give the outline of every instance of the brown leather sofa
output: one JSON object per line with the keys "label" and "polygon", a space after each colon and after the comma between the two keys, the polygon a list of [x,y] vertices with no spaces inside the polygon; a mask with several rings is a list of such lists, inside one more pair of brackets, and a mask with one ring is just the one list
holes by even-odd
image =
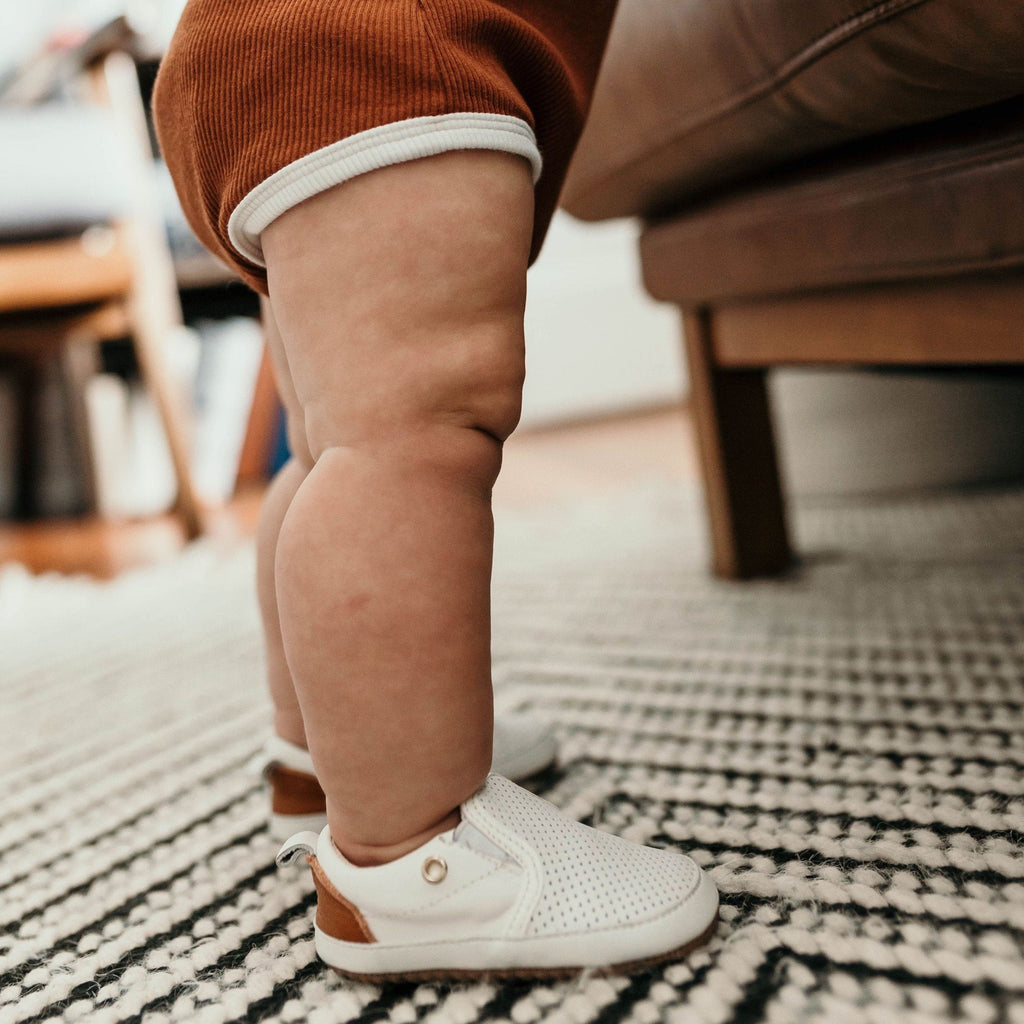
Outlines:
{"label": "brown leather sofa", "polygon": [[778,365],[986,365],[1024,362],[1024,0],[622,0],[592,109],[563,197],[563,206],[585,220],[637,215],[645,220],[640,246],[645,285],[655,297],[678,304],[683,316],[716,574],[733,579],[775,573],[792,561],[766,391],[766,371]]}

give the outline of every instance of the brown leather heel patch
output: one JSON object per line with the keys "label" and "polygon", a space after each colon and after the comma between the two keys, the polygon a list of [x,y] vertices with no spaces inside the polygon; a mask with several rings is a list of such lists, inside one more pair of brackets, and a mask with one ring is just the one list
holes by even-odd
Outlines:
{"label": "brown leather heel patch", "polygon": [[319,929],[330,937],[349,942],[362,943],[375,943],[376,939],[359,910],[339,893],[326,876],[315,857],[310,855],[309,860],[318,896],[316,916],[316,924]]}
{"label": "brown leather heel patch", "polygon": [[312,775],[275,764],[269,767],[266,773],[271,789],[271,806],[274,813],[293,815],[320,814],[326,812],[326,797],[316,778]]}

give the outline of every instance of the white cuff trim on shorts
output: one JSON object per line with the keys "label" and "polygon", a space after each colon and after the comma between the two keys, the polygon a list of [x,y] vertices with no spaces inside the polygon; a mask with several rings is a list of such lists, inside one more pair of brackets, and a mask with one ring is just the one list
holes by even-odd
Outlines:
{"label": "white cuff trim on shorts", "polygon": [[228,223],[228,236],[235,250],[247,260],[261,267],[265,266],[260,239],[263,231],[280,215],[305,200],[359,175],[387,166],[455,150],[483,149],[500,151],[522,156],[530,162],[535,184],[540,176],[542,163],[534,132],[524,120],[513,116],[482,113],[452,113],[407,119],[366,130],[315,151],[283,167],[250,191],[233,210]]}

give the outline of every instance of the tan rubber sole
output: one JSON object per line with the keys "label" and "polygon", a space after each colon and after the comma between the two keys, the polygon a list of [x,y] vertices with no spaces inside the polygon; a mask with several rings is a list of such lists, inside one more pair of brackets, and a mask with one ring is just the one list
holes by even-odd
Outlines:
{"label": "tan rubber sole", "polygon": [[402,981],[421,982],[437,982],[451,980],[548,980],[569,978],[588,970],[598,975],[628,973],[668,961],[685,957],[706,943],[715,932],[718,922],[717,910],[715,918],[699,936],[685,944],[667,952],[653,956],[596,968],[588,968],[583,966],[547,968],[471,969],[444,969],[376,974],[358,973],[332,966],[332,970],[344,977],[352,980],[374,983]]}

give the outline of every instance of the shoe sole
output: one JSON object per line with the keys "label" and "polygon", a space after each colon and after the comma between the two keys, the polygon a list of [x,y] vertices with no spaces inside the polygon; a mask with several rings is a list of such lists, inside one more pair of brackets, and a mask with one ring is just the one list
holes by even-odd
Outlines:
{"label": "shoe sole", "polygon": [[360,973],[329,965],[334,972],[350,980],[373,983],[401,981],[416,982],[438,982],[450,980],[559,980],[573,977],[585,971],[600,976],[611,974],[629,973],[687,956],[709,941],[718,926],[718,910],[714,917],[702,934],[678,947],[660,954],[604,966],[571,966],[544,968],[445,969],[441,968],[403,972],[373,973]]}

